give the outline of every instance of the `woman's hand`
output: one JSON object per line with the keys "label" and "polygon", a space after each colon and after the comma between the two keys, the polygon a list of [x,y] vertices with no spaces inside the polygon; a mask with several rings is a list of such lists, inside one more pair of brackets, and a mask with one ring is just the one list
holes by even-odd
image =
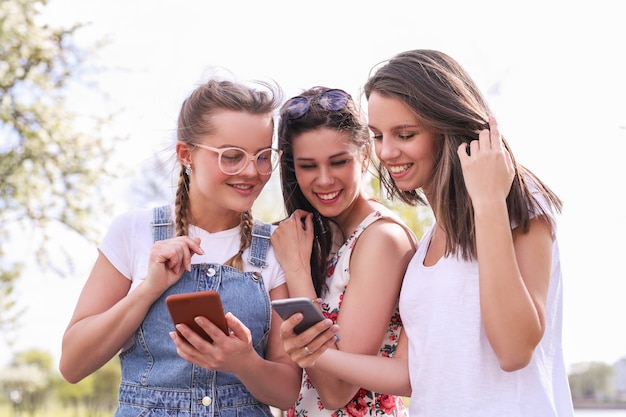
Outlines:
{"label": "woman's hand", "polygon": [[330,347],[334,347],[338,339],[339,326],[335,324],[329,319],[322,320],[300,334],[296,334],[293,330],[296,325],[302,321],[303,317],[302,313],[295,313],[281,324],[281,336],[286,353],[290,356],[291,360],[298,364],[299,367],[304,368],[313,366],[320,355]]}
{"label": "woman's hand", "polygon": [[251,355],[256,355],[252,345],[252,337],[249,329],[231,313],[227,313],[225,317],[228,325],[231,330],[229,335],[225,335],[219,328],[205,317],[200,316],[195,318],[196,323],[206,332],[213,341],[212,343],[207,341],[184,324],[179,324],[175,327],[183,335],[183,339],[175,332],[171,332],[170,336],[177,347],[177,352],[182,358],[203,368],[217,371],[237,373],[244,367]]}
{"label": "woman's hand", "polygon": [[[279,227],[271,234],[271,244],[275,251],[277,259],[286,271],[291,271],[296,272],[301,270],[310,272],[310,260],[314,236],[313,219],[313,214],[299,209],[292,213],[290,217],[280,222]],[[299,256],[294,256],[295,252]]]}
{"label": "woman's hand", "polygon": [[507,197],[510,190],[515,173],[514,167],[509,153],[504,147],[497,123],[494,117],[490,115],[489,122],[490,129],[486,129],[480,132],[478,140],[474,140],[469,144],[465,143],[460,145],[457,152],[460,160],[466,187],[475,208],[484,202],[488,203],[496,200],[501,201]]}
{"label": "woman's hand", "polygon": [[200,238],[190,238],[186,236],[181,236],[174,238],[165,240],[157,241],[153,246],[150,253],[147,277],[142,285],[146,285],[154,289],[157,293],[161,294],[181,277],[184,270],[191,270],[191,257],[195,254],[205,254],[200,245]]}

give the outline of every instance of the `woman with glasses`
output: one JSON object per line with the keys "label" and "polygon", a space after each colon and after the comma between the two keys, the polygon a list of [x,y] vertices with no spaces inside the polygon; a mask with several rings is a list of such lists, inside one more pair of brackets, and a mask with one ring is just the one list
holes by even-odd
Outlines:
{"label": "woman with glasses", "polygon": [[[147,210],[132,211],[116,218],[99,247],[99,256],[86,283],[64,337],[60,370],[68,381],[75,383],[97,370],[119,352],[122,370],[117,416],[170,415],[183,416],[226,415],[272,417],[268,404],[285,410],[296,401],[301,372],[284,351],[278,327],[279,318],[273,318],[269,300],[288,296],[284,273],[277,261],[269,240],[275,226],[253,219],[250,209],[278,163],[280,152],[272,147],[274,127],[273,113],[279,104],[279,90],[264,84],[257,88],[228,81],[210,80],[193,91],[181,106],[178,122],[176,152],[180,173],[174,204]],[[184,324],[173,325],[164,301],[169,295],[216,289],[220,293],[230,331],[228,335],[203,316],[195,317],[196,323],[213,339],[211,344]]]}
{"label": "woman with glasses", "polygon": [[[514,159],[512,152],[474,81],[458,63],[446,54],[431,50],[414,50],[398,54],[378,68],[363,87],[368,101],[368,116],[376,153],[382,163],[380,175],[390,194],[409,204],[430,204],[436,221],[421,239],[419,248],[407,269],[400,296],[400,309],[405,329],[400,346],[408,349],[408,360],[375,360],[371,357],[348,355],[325,347],[333,342],[332,335],[321,333],[318,339],[308,345],[317,371],[332,372],[345,379],[368,387],[396,392],[411,391],[410,417],[502,417],[572,417],[573,411],[562,347],[563,284],[556,232],[556,213],[561,211],[562,201],[534,174]],[[291,356],[302,366],[311,366],[308,358]]]}
{"label": "woman with glasses", "polygon": [[[281,176],[284,204],[289,217],[281,222],[272,239],[279,260],[284,267],[290,297],[305,297],[312,300],[328,319],[315,326],[316,331],[323,327],[332,335],[336,322],[342,329],[340,340],[333,338],[333,349],[368,355],[393,356],[402,327],[397,307],[400,288],[405,269],[415,250],[416,241],[411,231],[390,211],[368,193],[365,180],[370,156],[370,139],[367,126],[352,98],[343,90],[314,87],[287,101],[281,110],[278,133],[281,156]],[[359,385],[345,382],[332,374],[304,367],[300,396],[287,415],[306,416],[391,416],[406,415],[402,398],[361,389]],[[311,350],[291,329],[283,334],[285,350],[294,358],[311,354]],[[304,331],[302,338],[313,333]]]}

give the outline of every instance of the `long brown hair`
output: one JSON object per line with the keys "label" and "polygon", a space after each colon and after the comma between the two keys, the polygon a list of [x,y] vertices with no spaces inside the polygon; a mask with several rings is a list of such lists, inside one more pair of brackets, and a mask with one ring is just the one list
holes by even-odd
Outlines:
{"label": "long brown hair", "polygon": [[[476,259],[475,230],[472,202],[465,186],[457,150],[461,143],[467,143],[477,138],[480,131],[488,127],[489,108],[478,88],[466,71],[453,59],[444,53],[433,50],[413,50],[398,54],[376,69],[364,86],[364,92],[367,99],[374,91],[384,96],[399,99],[411,109],[423,125],[440,136],[440,140],[433,181],[432,208],[446,235],[446,254],[460,254],[465,260]],[[531,193],[531,188],[535,188],[558,213],[562,210],[562,203],[555,193],[526,168],[515,161],[509,145],[503,137],[503,144],[511,156],[515,169],[515,176],[507,200],[507,204],[510,220],[525,232],[529,230],[532,213],[537,213],[554,228],[551,218]],[[381,182],[390,195],[412,205],[428,204],[421,190],[402,191],[398,188],[387,170],[381,166],[377,166]]]}

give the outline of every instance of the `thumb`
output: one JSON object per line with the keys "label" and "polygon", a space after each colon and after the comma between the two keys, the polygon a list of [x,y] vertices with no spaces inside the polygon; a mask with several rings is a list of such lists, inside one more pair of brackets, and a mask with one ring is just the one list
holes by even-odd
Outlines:
{"label": "thumb", "polygon": [[245,336],[248,331],[247,327],[235,316],[229,311],[225,316],[228,327],[231,329],[232,333],[240,339],[244,339]]}

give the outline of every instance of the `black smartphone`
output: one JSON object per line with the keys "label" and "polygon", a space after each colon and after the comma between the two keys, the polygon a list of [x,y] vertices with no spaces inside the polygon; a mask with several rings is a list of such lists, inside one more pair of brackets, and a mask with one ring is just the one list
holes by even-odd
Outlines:
{"label": "black smartphone", "polygon": [[319,308],[315,306],[311,299],[304,297],[295,297],[276,300],[271,302],[273,309],[279,314],[283,320],[298,312],[302,313],[304,317],[303,320],[294,327],[294,332],[298,334],[301,333],[313,325],[321,321],[325,318]]}
{"label": "black smartphone", "polygon": [[[203,316],[215,324],[228,336],[229,333],[224,311],[218,291],[209,290],[190,293],[174,294],[167,297],[165,301],[171,317],[174,324],[184,323],[206,340],[212,343],[212,340],[200,326],[195,322],[194,318],[198,316]],[[179,336],[184,337],[178,332]]]}

